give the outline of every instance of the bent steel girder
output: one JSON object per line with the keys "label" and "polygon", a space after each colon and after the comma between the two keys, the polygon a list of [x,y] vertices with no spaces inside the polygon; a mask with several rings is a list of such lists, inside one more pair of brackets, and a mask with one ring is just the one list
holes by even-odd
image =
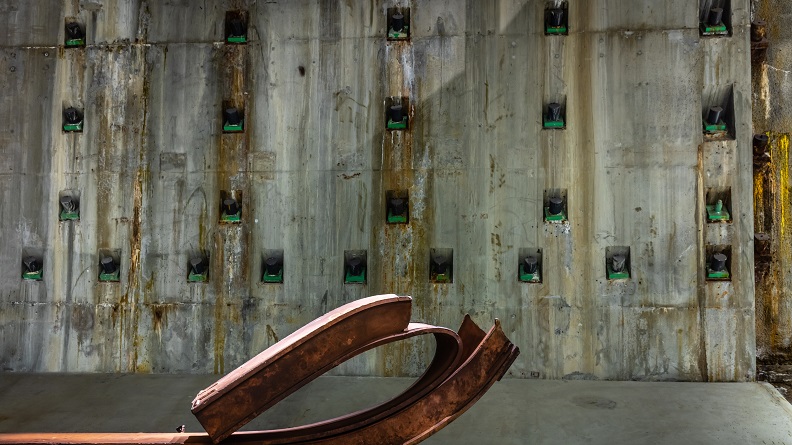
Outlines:
{"label": "bent steel girder", "polygon": [[[466,315],[459,333],[463,346],[463,361],[443,383],[410,405],[394,411],[382,420],[365,425],[359,424],[348,431],[337,436],[305,441],[293,436],[291,441],[270,442],[267,431],[235,433],[224,442],[239,445],[262,445],[295,443],[336,445],[359,444],[415,444],[427,438],[461,415],[480,398],[496,381],[500,380],[519,354],[519,349],[509,341],[501,329],[499,321],[486,333],[482,330]],[[335,418],[325,423],[332,424]]]}
{"label": "bent steel girder", "polygon": [[380,295],[357,300],[326,313],[283,339],[245,363],[199,393],[192,402],[192,412],[215,442],[220,441],[287,396],[341,362],[350,352],[355,351],[376,340],[399,334],[407,328],[411,313],[411,298],[392,295]]}
{"label": "bent steel girder", "polygon": [[[414,444],[426,439],[465,412],[498,380],[504,375],[519,353],[519,349],[507,339],[498,322],[486,333],[477,326],[468,315],[457,333],[448,329],[419,323],[409,323],[402,332],[364,336],[369,340],[348,348],[337,354],[323,355],[312,372],[301,372],[301,386],[331,367],[365,351],[381,345],[419,335],[434,334],[437,344],[434,358],[425,372],[415,383],[393,399],[361,411],[308,425],[275,430],[244,432],[233,432],[222,442],[238,445],[313,444]],[[404,302],[403,297],[388,295],[359,300],[350,309],[347,305],[330,312],[283,340],[286,344],[274,349],[276,353],[262,354],[251,360],[268,359],[255,364],[246,363],[244,372],[237,372],[237,378],[256,376],[276,362],[270,358],[287,356],[301,344],[313,342],[330,341],[320,333],[327,332],[317,320],[338,320],[334,325],[342,325],[350,319],[368,317],[366,308],[382,308]],[[132,434],[116,433],[112,434],[81,433],[77,434],[0,434],[0,444],[146,444],[212,444],[214,439],[210,434]],[[351,324],[361,328],[378,317]],[[266,381],[280,378],[280,374],[264,373],[269,377]],[[270,392],[268,402],[279,397],[280,393]],[[292,392],[297,389],[281,385],[280,390]],[[247,407],[254,410],[262,403],[256,401]],[[237,388],[243,382],[233,382]]]}
{"label": "bent steel girder", "polygon": [[327,420],[303,426],[257,432],[256,441],[273,445],[278,444],[305,443],[325,437],[335,436],[376,422],[410,405],[436,388],[447,379],[461,361],[463,349],[461,340],[457,333],[449,329],[418,323],[410,323],[407,329],[402,333],[377,340],[349,354],[343,361],[378,346],[420,335],[433,334],[436,342],[435,355],[429,366],[419,379],[397,396],[378,405],[353,413]]}

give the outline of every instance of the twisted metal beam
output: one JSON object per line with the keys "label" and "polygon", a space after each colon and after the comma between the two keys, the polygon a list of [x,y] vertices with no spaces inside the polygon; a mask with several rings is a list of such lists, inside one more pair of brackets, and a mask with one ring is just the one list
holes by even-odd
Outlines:
{"label": "twisted metal beam", "polygon": [[283,339],[242,365],[199,393],[192,403],[192,411],[212,439],[217,443],[284,398],[341,362],[353,352],[363,352],[372,342],[400,334],[407,328],[411,313],[411,298],[392,295],[382,295],[357,300],[326,313]]}

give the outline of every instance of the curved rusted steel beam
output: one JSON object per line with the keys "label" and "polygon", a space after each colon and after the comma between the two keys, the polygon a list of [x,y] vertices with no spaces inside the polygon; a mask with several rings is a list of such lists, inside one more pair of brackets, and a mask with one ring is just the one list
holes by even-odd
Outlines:
{"label": "curved rusted steel beam", "polygon": [[[462,342],[457,333],[449,329],[420,323],[410,323],[407,329],[402,333],[377,340],[358,350],[350,352],[344,359],[344,361],[366,351],[379,346],[419,335],[433,334],[436,342],[435,355],[427,370],[412,385],[390,400],[354,413],[303,426],[275,430],[259,431],[255,440],[271,445],[309,442],[326,437],[336,436],[377,422],[407,407],[435,389],[446,380],[462,361],[463,347]],[[224,442],[233,442],[232,435]]]}
{"label": "curved rusted steel beam", "polygon": [[199,393],[192,403],[192,411],[212,439],[217,443],[284,398],[337,364],[352,351],[357,350],[374,341],[401,333],[407,328],[411,313],[411,298],[392,295],[379,295],[350,302],[319,317],[270,347]]}
{"label": "curved rusted steel beam", "polygon": [[[507,339],[501,328],[499,320],[486,334],[466,315],[459,332],[466,356],[463,363],[439,386],[413,403],[377,422],[358,426],[352,430],[336,436],[315,440],[302,440],[295,437],[296,441],[276,443],[343,445],[417,444],[430,436],[458,417],[483,396],[490,387],[503,376],[519,354],[519,349]],[[273,443],[267,440],[268,432],[239,432],[228,438],[225,443],[240,445],[269,445]]]}

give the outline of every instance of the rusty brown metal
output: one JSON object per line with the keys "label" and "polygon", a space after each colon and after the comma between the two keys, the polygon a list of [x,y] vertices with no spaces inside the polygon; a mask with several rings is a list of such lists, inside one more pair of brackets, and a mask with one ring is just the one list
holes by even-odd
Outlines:
{"label": "rusty brown metal", "polygon": [[769,41],[766,37],[767,33],[767,23],[762,20],[756,20],[751,23],[751,44],[750,42],[751,50],[751,55],[752,65],[760,65],[765,62],[767,50],[769,46]]}
{"label": "rusty brown metal", "polygon": [[771,238],[769,234],[765,233],[755,233],[754,241],[755,253],[755,261],[764,263],[770,261],[772,257],[771,242]]}
{"label": "rusty brown metal", "polygon": [[[325,438],[338,436],[376,423],[402,410],[433,391],[443,383],[464,359],[462,341],[459,335],[450,329],[418,323],[410,323],[409,327],[402,333],[377,340],[363,348],[349,353],[344,359],[348,359],[374,347],[424,334],[434,334],[437,345],[434,358],[424,374],[406,390],[392,399],[370,408],[347,415],[308,425],[283,429],[256,432],[256,443],[277,444],[310,443]],[[225,442],[232,442],[236,440],[232,435]]]}
{"label": "rusty brown metal", "polygon": [[357,300],[333,310],[314,320],[256,356],[199,393],[192,402],[192,412],[215,442],[220,441],[287,396],[338,364],[351,351],[355,351],[376,340],[398,334],[407,328],[411,313],[411,298],[392,295],[382,295]]}
{"label": "rusty brown metal", "polygon": [[[464,345],[470,345],[470,353],[450,377],[432,392],[415,403],[382,421],[350,432],[341,436],[311,443],[338,444],[417,444],[438,431],[457,418],[481,398],[484,394],[496,381],[500,380],[519,354],[519,349],[508,340],[497,321],[488,333],[483,332],[467,315],[459,333]],[[255,434],[242,433],[233,437],[234,443],[247,444],[246,435],[255,440]]]}
{"label": "rusty brown metal", "polygon": [[[264,403],[250,402],[236,407],[233,417],[249,419],[265,405],[269,405],[284,392],[297,389],[287,385],[279,385],[280,392],[262,392],[260,387],[275,383],[295,370],[272,366],[293,354],[300,357],[301,346],[312,343],[335,342],[341,338],[330,326],[356,326],[358,330],[347,334],[359,342],[324,355],[320,359],[302,358],[317,366],[289,380],[303,384],[336,364],[377,346],[418,335],[434,334],[437,344],[435,356],[424,374],[409,388],[389,401],[358,412],[313,424],[276,430],[229,433],[222,443],[269,445],[285,444],[416,444],[430,436],[461,415],[504,375],[519,354],[519,350],[503,333],[499,321],[485,334],[467,315],[457,333],[445,328],[411,322],[400,332],[369,334],[363,326],[378,329],[380,310],[392,307],[395,312],[404,311],[403,304],[407,300],[409,317],[409,298],[389,295],[359,300],[330,312],[294,333],[205,390],[196,397],[198,407],[214,402],[218,407],[226,404],[224,396],[246,385],[267,397]],[[0,445],[11,444],[213,444],[218,436],[207,434],[78,433],[74,434],[0,434]],[[209,425],[232,425],[233,420],[222,420]],[[388,332],[402,319],[382,330]],[[235,424],[222,431],[235,429]]]}
{"label": "rusty brown metal", "polygon": [[754,168],[761,168],[771,162],[771,157],[769,149],[769,139],[767,135],[759,133],[753,136],[752,144],[753,150],[753,158]]}

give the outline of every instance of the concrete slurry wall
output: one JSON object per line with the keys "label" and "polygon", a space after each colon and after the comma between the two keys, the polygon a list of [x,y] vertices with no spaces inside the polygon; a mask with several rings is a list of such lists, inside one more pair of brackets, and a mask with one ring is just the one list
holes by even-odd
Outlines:
{"label": "concrete slurry wall", "polygon": [[[698,29],[700,6],[690,1],[569,0],[569,36],[544,36],[542,1],[413,0],[408,2],[262,1],[74,1],[55,9],[45,1],[19,2],[0,11],[5,46],[0,49],[2,84],[0,135],[0,359],[6,371],[226,372],[325,311],[362,296],[391,292],[414,296],[413,319],[456,328],[466,312],[487,329],[496,317],[522,353],[508,374],[516,377],[663,380],[751,380],[755,370],[749,13],[748,0],[729,2],[730,37],[701,38]],[[379,348],[333,371],[349,375],[414,375],[422,371],[434,346],[430,338]],[[704,143],[701,122],[708,106],[724,105],[731,138]],[[410,7],[410,42],[389,42],[384,39],[388,6]],[[227,10],[246,10],[250,19],[247,45],[224,45],[224,17]],[[346,250],[367,251],[367,284],[343,284],[343,258]],[[430,249],[453,249],[453,283],[430,283]],[[385,131],[385,100],[392,96],[409,100],[409,130]],[[409,193],[409,225],[384,224],[387,191]],[[705,222],[705,200],[712,190],[726,193],[733,221],[714,225]],[[519,253],[542,249],[542,283],[518,283]],[[120,283],[98,283],[98,250],[115,249],[122,262]],[[284,284],[260,283],[263,258],[269,250],[284,250]],[[728,251],[731,281],[705,281],[707,255],[717,248]],[[82,203],[80,222],[58,222],[58,193],[77,189]],[[606,253],[629,247],[629,280],[606,280]],[[87,28],[86,49],[63,49],[65,17],[77,17]],[[241,196],[242,223],[219,225],[221,191]],[[221,134],[223,104],[245,108],[245,134]],[[203,252],[211,258],[208,284],[186,283],[189,256]],[[543,106],[552,101],[566,104],[566,129],[541,130]],[[544,196],[566,195],[568,223],[543,221]],[[39,282],[20,280],[22,255],[37,252],[44,258],[44,279]],[[60,130],[63,107],[85,107],[85,130],[79,135]]]}

